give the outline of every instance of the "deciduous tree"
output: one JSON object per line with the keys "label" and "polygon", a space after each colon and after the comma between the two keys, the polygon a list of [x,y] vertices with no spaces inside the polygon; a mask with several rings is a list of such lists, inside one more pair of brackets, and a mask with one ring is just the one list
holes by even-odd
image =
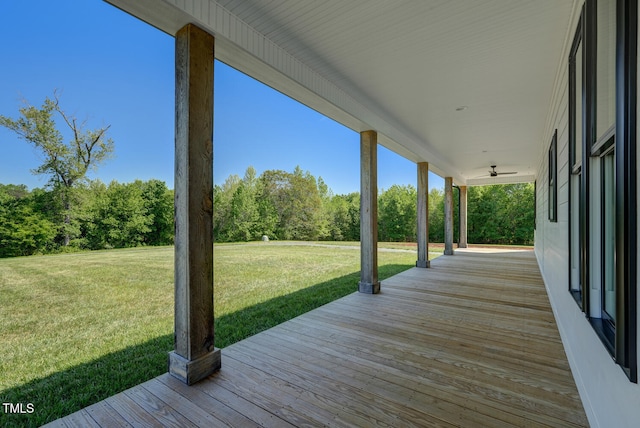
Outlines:
{"label": "deciduous tree", "polygon": [[139,182],[142,193],[146,214],[151,217],[152,221],[149,226],[149,232],[145,235],[144,244],[153,246],[164,245],[171,245],[174,241],[174,194],[173,190],[168,189],[165,182],[155,179],[144,182]]}
{"label": "deciduous tree", "polygon": [[38,203],[39,191],[31,193],[24,185],[0,185],[0,257],[26,256],[51,248],[56,231],[55,225],[48,219],[45,213],[38,209]]}
{"label": "deciduous tree", "polygon": [[[90,130],[86,130],[86,121],[80,122],[72,115],[68,114],[60,107],[58,94],[54,92],[53,98],[47,97],[40,108],[27,104],[19,109],[20,117],[16,119],[0,115],[0,125],[15,132],[20,138],[33,145],[42,154],[43,163],[32,172],[49,176],[49,184],[61,200],[61,233],[64,246],[68,246],[75,230],[72,222],[74,197],[73,190],[77,184],[85,179],[87,172],[95,168],[113,154],[115,144],[107,136],[108,126]],[[54,116],[59,116],[67,127],[71,136],[69,142],[65,143],[63,135],[56,125]]]}
{"label": "deciduous tree", "polygon": [[379,239],[382,241],[415,241],[416,231],[416,207],[417,193],[415,187],[408,185],[392,185],[388,190],[381,192],[378,200],[379,208]]}

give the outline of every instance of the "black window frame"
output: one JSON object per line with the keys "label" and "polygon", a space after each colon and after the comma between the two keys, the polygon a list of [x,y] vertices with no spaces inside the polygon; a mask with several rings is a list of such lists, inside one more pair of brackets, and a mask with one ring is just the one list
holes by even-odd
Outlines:
{"label": "black window frame", "polygon": [[[615,109],[615,125],[601,134],[596,136],[596,89],[597,0],[587,0],[584,6],[573,43],[569,60],[569,181],[572,174],[581,173],[579,230],[581,247],[582,297],[578,303],[609,352],[631,381],[637,383],[637,308],[637,214],[637,133],[637,38],[638,6],[636,0],[616,0]],[[590,316],[589,284],[590,242],[589,232],[590,218],[589,213],[590,197],[600,197],[591,193],[589,158],[603,155],[615,144],[615,265],[616,299],[615,330],[611,330],[602,317]],[[575,105],[575,54],[578,43],[582,43],[583,67],[582,126],[582,162],[578,169],[575,157]],[[571,181],[569,187],[569,272],[571,272],[571,243],[572,245]],[[569,289],[571,292],[571,273],[569,273]]]}
{"label": "black window frame", "polygon": [[[588,263],[589,257],[588,244],[589,240],[588,217],[588,209],[589,195],[587,191],[588,187],[588,153],[585,146],[588,130],[586,124],[587,111],[586,107],[588,95],[587,86],[588,69],[587,64],[588,55],[586,46],[585,21],[585,11],[586,5],[583,5],[569,55],[569,159],[568,178],[568,246],[569,250],[568,267],[569,280],[568,288],[574,299],[583,312],[588,308],[589,290],[589,274]],[[580,287],[577,291],[572,288],[572,261],[574,251],[578,251],[579,268],[578,272]],[[581,105],[580,142],[577,137],[576,108],[575,102],[578,91],[583,95],[579,97]],[[572,175],[579,175],[580,179],[578,190],[579,205],[574,207],[573,201],[574,181]],[[578,210],[578,217],[577,238],[579,245],[577,249],[573,245],[575,237],[573,235],[574,208]],[[582,48],[581,63],[577,64],[576,57],[578,48]],[[579,71],[581,78],[581,87],[577,89],[577,75]],[[577,144],[581,148],[580,152],[581,156],[577,160]]]}
{"label": "black window frame", "polygon": [[616,115],[615,134],[616,146],[615,150],[616,204],[616,289],[617,297],[615,351],[615,358],[632,382],[637,382],[637,205],[637,153],[636,149],[637,129],[637,36],[638,9],[637,0],[618,0],[616,16]]}
{"label": "black window frame", "polygon": [[554,132],[550,145],[548,156],[548,218],[550,222],[558,222],[557,207],[557,134],[557,128]]}

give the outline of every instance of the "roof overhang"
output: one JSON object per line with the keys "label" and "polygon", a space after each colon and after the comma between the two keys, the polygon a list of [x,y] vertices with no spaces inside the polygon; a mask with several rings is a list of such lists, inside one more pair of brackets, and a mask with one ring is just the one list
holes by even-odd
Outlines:
{"label": "roof overhang", "polygon": [[[331,0],[320,2],[313,0],[191,0],[107,0],[112,4],[172,35],[188,23],[194,23],[216,36],[216,58],[358,132],[372,129],[378,131],[380,144],[415,162],[428,161],[432,171],[442,176],[451,176],[458,185],[469,185],[533,181],[544,140],[555,85],[565,69],[565,47],[578,11],[577,0],[428,0],[412,2],[390,2],[386,0]],[[510,176],[484,177],[490,165],[498,165],[498,170],[518,172]]]}

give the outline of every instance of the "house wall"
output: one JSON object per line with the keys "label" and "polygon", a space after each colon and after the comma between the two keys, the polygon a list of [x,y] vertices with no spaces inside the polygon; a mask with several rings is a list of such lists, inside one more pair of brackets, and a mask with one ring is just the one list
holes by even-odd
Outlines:
{"label": "house wall", "polygon": [[[613,359],[568,290],[569,284],[569,189],[568,80],[568,60],[559,71],[538,162],[536,205],[537,211],[535,241],[535,251],[564,346],[587,416],[592,427],[637,427],[640,422],[640,386],[630,381],[621,368]],[[548,220],[548,151],[555,128],[558,132],[557,150],[558,180],[558,222],[554,223]],[[570,46],[578,23],[580,8],[577,8],[573,26],[567,37],[563,58],[568,58]]]}

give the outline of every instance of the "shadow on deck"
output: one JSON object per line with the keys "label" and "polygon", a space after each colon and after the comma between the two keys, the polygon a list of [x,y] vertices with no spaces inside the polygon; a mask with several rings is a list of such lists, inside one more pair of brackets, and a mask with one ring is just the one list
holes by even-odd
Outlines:
{"label": "shadow on deck", "polygon": [[165,374],[56,421],[48,426],[378,426],[460,426],[464,427],[545,426],[589,426],[573,380],[533,251],[457,250],[454,257],[443,256],[432,261],[432,269],[414,268],[383,281],[380,295],[354,293],[223,349],[221,371],[190,388]]}

